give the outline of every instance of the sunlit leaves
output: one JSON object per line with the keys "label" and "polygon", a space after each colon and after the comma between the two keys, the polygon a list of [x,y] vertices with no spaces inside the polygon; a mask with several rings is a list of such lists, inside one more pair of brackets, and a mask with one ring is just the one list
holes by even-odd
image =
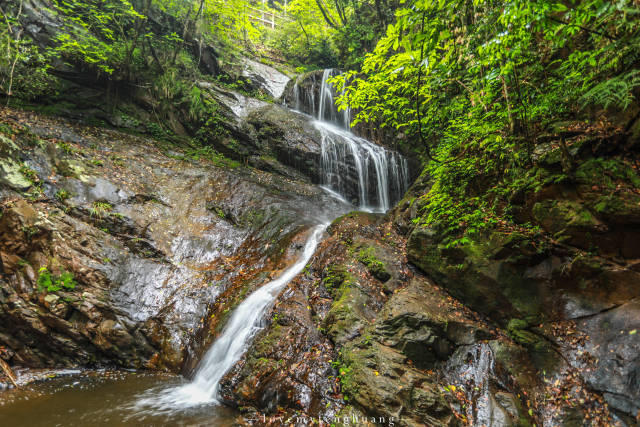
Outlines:
{"label": "sunlit leaves", "polygon": [[[424,218],[428,222],[446,221],[453,228],[474,218],[487,220],[489,210],[500,205],[494,200],[469,197],[477,179],[494,184],[494,196],[510,192],[497,190],[516,180],[517,175],[530,166],[534,138],[548,122],[580,113],[579,108],[592,105],[625,109],[634,101],[634,91],[640,84],[637,67],[640,57],[639,12],[637,2],[630,0],[592,0],[572,2],[554,0],[512,1],[417,0],[402,2],[394,25],[390,25],[372,53],[365,58],[360,75],[350,75],[348,85],[339,101],[350,105],[356,112],[356,121],[371,121],[395,128],[407,136],[402,142],[419,150],[419,144],[426,144],[430,153],[444,163],[431,163],[426,167],[435,184],[429,194]],[[419,128],[426,139],[418,138]]]}

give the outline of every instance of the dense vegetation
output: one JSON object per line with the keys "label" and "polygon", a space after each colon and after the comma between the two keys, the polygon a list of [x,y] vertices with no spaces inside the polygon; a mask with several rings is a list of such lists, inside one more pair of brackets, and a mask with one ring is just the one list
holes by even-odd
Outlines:
{"label": "dense vegetation", "polygon": [[[158,117],[149,129],[157,136],[165,136],[164,131],[170,131],[163,123],[175,108],[185,111],[183,119],[191,125],[191,135],[195,134],[215,106],[207,103],[195,82],[208,79],[243,91],[247,84],[230,71],[237,63],[240,50],[251,51],[261,35],[260,26],[253,22],[246,11],[249,3],[243,0],[227,2],[206,1],[104,0],[85,0],[29,2],[14,0],[2,5],[0,27],[0,91],[6,98],[6,102],[59,105],[70,101],[65,93],[69,82],[101,89],[105,95],[103,100],[114,107],[137,91],[144,91],[157,105],[154,113]],[[33,29],[24,24],[31,19],[42,19],[46,27]]]}
{"label": "dense vegetation", "polygon": [[[421,219],[429,224],[439,223],[451,231],[461,227],[476,228],[494,224],[499,217],[509,217],[509,197],[518,192],[531,189],[553,180],[557,182],[571,177],[577,165],[559,132],[566,130],[554,125],[563,120],[572,120],[584,127],[607,127],[598,114],[605,110],[619,114],[627,110],[634,101],[640,81],[638,55],[640,51],[639,8],[636,1],[418,1],[405,5],[396,12],[397,22],[391,25],[372,53],[367,55],[361,70],[349,72],[351,82],[342,101],[359,110],[355,120],[377,122],[406,134],[410,144],[422,153],[428,164],[425,171],[433,181]],[[542,174],[536,165],[540,155],[535,149],[542,136],[553,139],[561,146],[564,168],[555,175]]]}
{"label": "dense vegetation", "polygon": [[[218,2],[208,0],[163,2],[154,0],[55,0],[48,4],[63,25],[51,40],[44,44],[19,24],[24,2],[15,0],[3,5],[0,27],[0,86],[7,98],[30,102],[65,102],[61,78],[81,77],[105,88],[107,99],[115,101],[135,88],[144,88],[157,102],[157,123],[148,124],[149,131],[159,137],[170,131],[163,122],[177,106],[182,110],[190,135],[205,141],[225,132],[216,121],[215,104],[203,97],[196,82],[207,78],[243,91],[250,88],[228,69],[240,52],[248,52],[296,71],[335,66],[347,70],[348,79],[334,79],[339,90],[347,82],[341,102],[356,111],[355,122],[372,122],[392,131],[404,151],[419,153],[432,184],[423,198],[420,222],[439,225],[452,233],[464,228],[471,232],[510,218],[510,197],[548,183],[571,179],[580,165],[571,153],[578,150],[562,136],[569,126],[588,132],[612,132],[633,111],[640,82],[638,65],[640,8],[636,0],[534,1],[425,0],[392,2],[383,0],[297,0],[259,5],[246,0]],[[561,151],[563,168],[555,174],[536,167],[544,151],[540,141],[549,141]],[[272,14],[275,29],[255,19],[255,7]]]}

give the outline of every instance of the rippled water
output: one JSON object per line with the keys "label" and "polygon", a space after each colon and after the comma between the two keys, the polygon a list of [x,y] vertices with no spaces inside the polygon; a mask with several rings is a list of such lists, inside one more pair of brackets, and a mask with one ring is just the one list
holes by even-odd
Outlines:
{"label": "rippled water", "polygon": [[137,407],[132,404],[140,395],[173,386],[177,387],[187,382],[183,377],[166,374],[117,371],[84,371],[76,374],[59,375],[54,378],[39,381],[17,389],[12,389],[0,393],[0,427],[27,426],[31,427],[46,426],[130,426],[169,425],[174,426],[213,425],[220,427],[236,425],[237,412],[227,407],[207,405],[177,410],[151,410]]}

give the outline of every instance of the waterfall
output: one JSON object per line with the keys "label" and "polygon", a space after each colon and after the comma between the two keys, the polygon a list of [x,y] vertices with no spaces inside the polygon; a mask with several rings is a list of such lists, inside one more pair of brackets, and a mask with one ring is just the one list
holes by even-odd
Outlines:
{"label": "waterfall", "polygon": [[300,109],[300,99],[298,82],[297,79],[293,87],[293,95],[295,100],[294,109],[299,111]]}
{"label": "waterfall", "polygon": [[[351,110],[349,106],[346,106],[343,112],[343,120],[345,127],[345,129],[350,130],[351,126]],[[346,91],[347,80],[346,75],[343,81],[343,87],[341,95],[344,96]]]}
{"label": "waterfall", "polygon": [[276,279],[264,285],[249,296],[236,308],[219,337],[209,349],[199,364],[193,381],[180,387],[167,389],[158,394],[145,397],[138,400],[136,407],[143,410],[149,406],[157,409],[174,410],[178,408],[187,408],[204,404],[217,402],[220,381],[224,376],[242,356],[249,346],[258,331],[265,327],[264,316],[275,300],[280,291],[296,276],[302,271],[314,253],[322,234],[328,225],[326,222],[313,228],[306,242],[303,252],[297,261],[287,269]]}
{"label": "waterfall", "polygon": [[[338,74],[335,70],[328,69],[323,72],[319,88],[313,75],[310,90],[298,81],[294,83],[292,93],[296,110],[302,110],[312,115],[313,124],[321,136],[321,163],[322,187],[331,196],[345,202],[357,204],[363,210],[385,212],[405,193],[409,183],[407,160],[398,154],[357,136],[350,131],[350,113],[348,109],[340,115],[335,105],[335,92],[327,79]],[[193,380],[188,384],[141,397],[135,404],[136,408],[143,411],[150,407],[156,410],[173,411],[218,402],[220,381],[241,358],[250,345],[257,332],[264,327],[264,316],[287,283],[300,273],[312,256],[328,223],[324,223],[313,228],[299,259],[276,279],[264,285],[249,296],[236,308],[219,337],[209,349],[199,364]],[[316,106],[316,91],[320,92]]]}
{"label": "waterfall", "polygon": [[348,199],[353,198],[361,209],[375,211],[386,212],[394,202],[404,194],[408,185],[408,172],[407,161],[401,156],[354,134],[324,121],[313,121],[314,126],[320,133],[322,139],[321,164],[322,185],[340,194]]}
{"label": "waterfall", "polygon": [[[306,112],[315,118],[313,125],[321,134],[321,173],[322,185],[358,206],[362,210],[385,212],[403,196],[409,185],[408,161],[404,157],[356,135],[351,132],[351,112],[348,107],[340,113],[335,104],[336,92],[327,79],[341,74],[335,69],[325,69],[319,82],[314,74],[308,77],[309,83],[301,86],[297,80],[293,87],[294,103],[296,110]],[[318,103],[314,102],[318,92]]]}

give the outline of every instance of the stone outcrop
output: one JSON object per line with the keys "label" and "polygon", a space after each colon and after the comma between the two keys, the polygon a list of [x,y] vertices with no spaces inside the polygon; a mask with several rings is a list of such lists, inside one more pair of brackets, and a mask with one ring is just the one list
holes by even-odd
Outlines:
{"label": "stone outcrop", "polygon": [[[421,201],[401,203],[396,211],[396,224],[409,235],[407,250],[409,260],[470,308],[486,316],[502,328],[516,342],[525,347],[537,371],[552,377],[567,388],[575,381],[596,394],[586,398],[574,390],[567,395],[581,409],[576,412],[567,405],[559,415],[549,407],[539,409],[553,414],[553,423],[564,423],[571,419],[590,417],[590,400],[605,400],[611,410],[610,416],[617,422],[634,425],[640,407],[635,404],[640,398],[635,380],[640,343],[635,336],[639,326],[637,301],[640,296],[638,260],[638,216],[640,212],[640,181],[635,170],[621,157],[593,157],[591,148],[573,147],[575,157],[580,158],[579,148],[586,153],[570,177],[559,183],[552,183],[530,194],[515,194],[513,200],[516,219],[541,227],[537,236],[514,230],[493,230],[467,238],[463,244],[452,247],[438,229],[411,225],[411,219],[419,216]],[[557,150],[543,153],[539,164],[543,174],[558,168],[561,161]],[[413,191],[424,194],[429,184],[426,176]]]}
{"label": "stone outcrop", "polygon": [[[151,141],[105,129],[77,126],[63,120],[6,110],[3,116],[1,193],[3,214],[0,220],[0,257],[2,264],[0,303],[0,340],[5,350],[2,357],[10,363],[31,367],[117,364],[124,367],[144,367],[180,370],[185,360],[201,352],[201,342],[192,339],[209,310],[209,303],[250,286],[259,286],[266,278],[264,273],[286,265],[290,240],[317,220],[307,214],[318,210],[312,206],[332,206],[333,200],[311,185],[253,169],[243,168],[223,158],[159,148]],[[65,272],[72,275],[75,286],[55,286]],[[46,291],[47,283],[42,274],[50,274],[52,287]]]}
{"label": "stone outcrop", "polygon": [[[269,317],[270,326],[261,333],[244,359],[227,375],[223,384],[224,396],[230,402],[236,402],[249,419],[261,419],[257,414],[264,413],[292,422],[313,418],[341,424],[346,417],[360,425],[389,424],[408,426],[434,425],[463,425],[467,419],[482,422],[493,418],[495,425],[525,425],[535,422],[526,409],[527,401],[521,392],[521,384],[511,379],[511,373],[516,373],[527,387],[538,386],[525,368],[529,362],[525,350],[507,336],[484,322],[420,273],[412,270],[403,255],[405,240],[379,215],[351,213],[335,221],[305,273],[287,287]],[[467,354],[475,354],[480,347],[490,354],[482,360],[490,360],[490,364],[469,365]],[[474,394],[467,399],[462,393],[466,386]],[[515,364],[516,356],[523,358],[521,364]]]}

